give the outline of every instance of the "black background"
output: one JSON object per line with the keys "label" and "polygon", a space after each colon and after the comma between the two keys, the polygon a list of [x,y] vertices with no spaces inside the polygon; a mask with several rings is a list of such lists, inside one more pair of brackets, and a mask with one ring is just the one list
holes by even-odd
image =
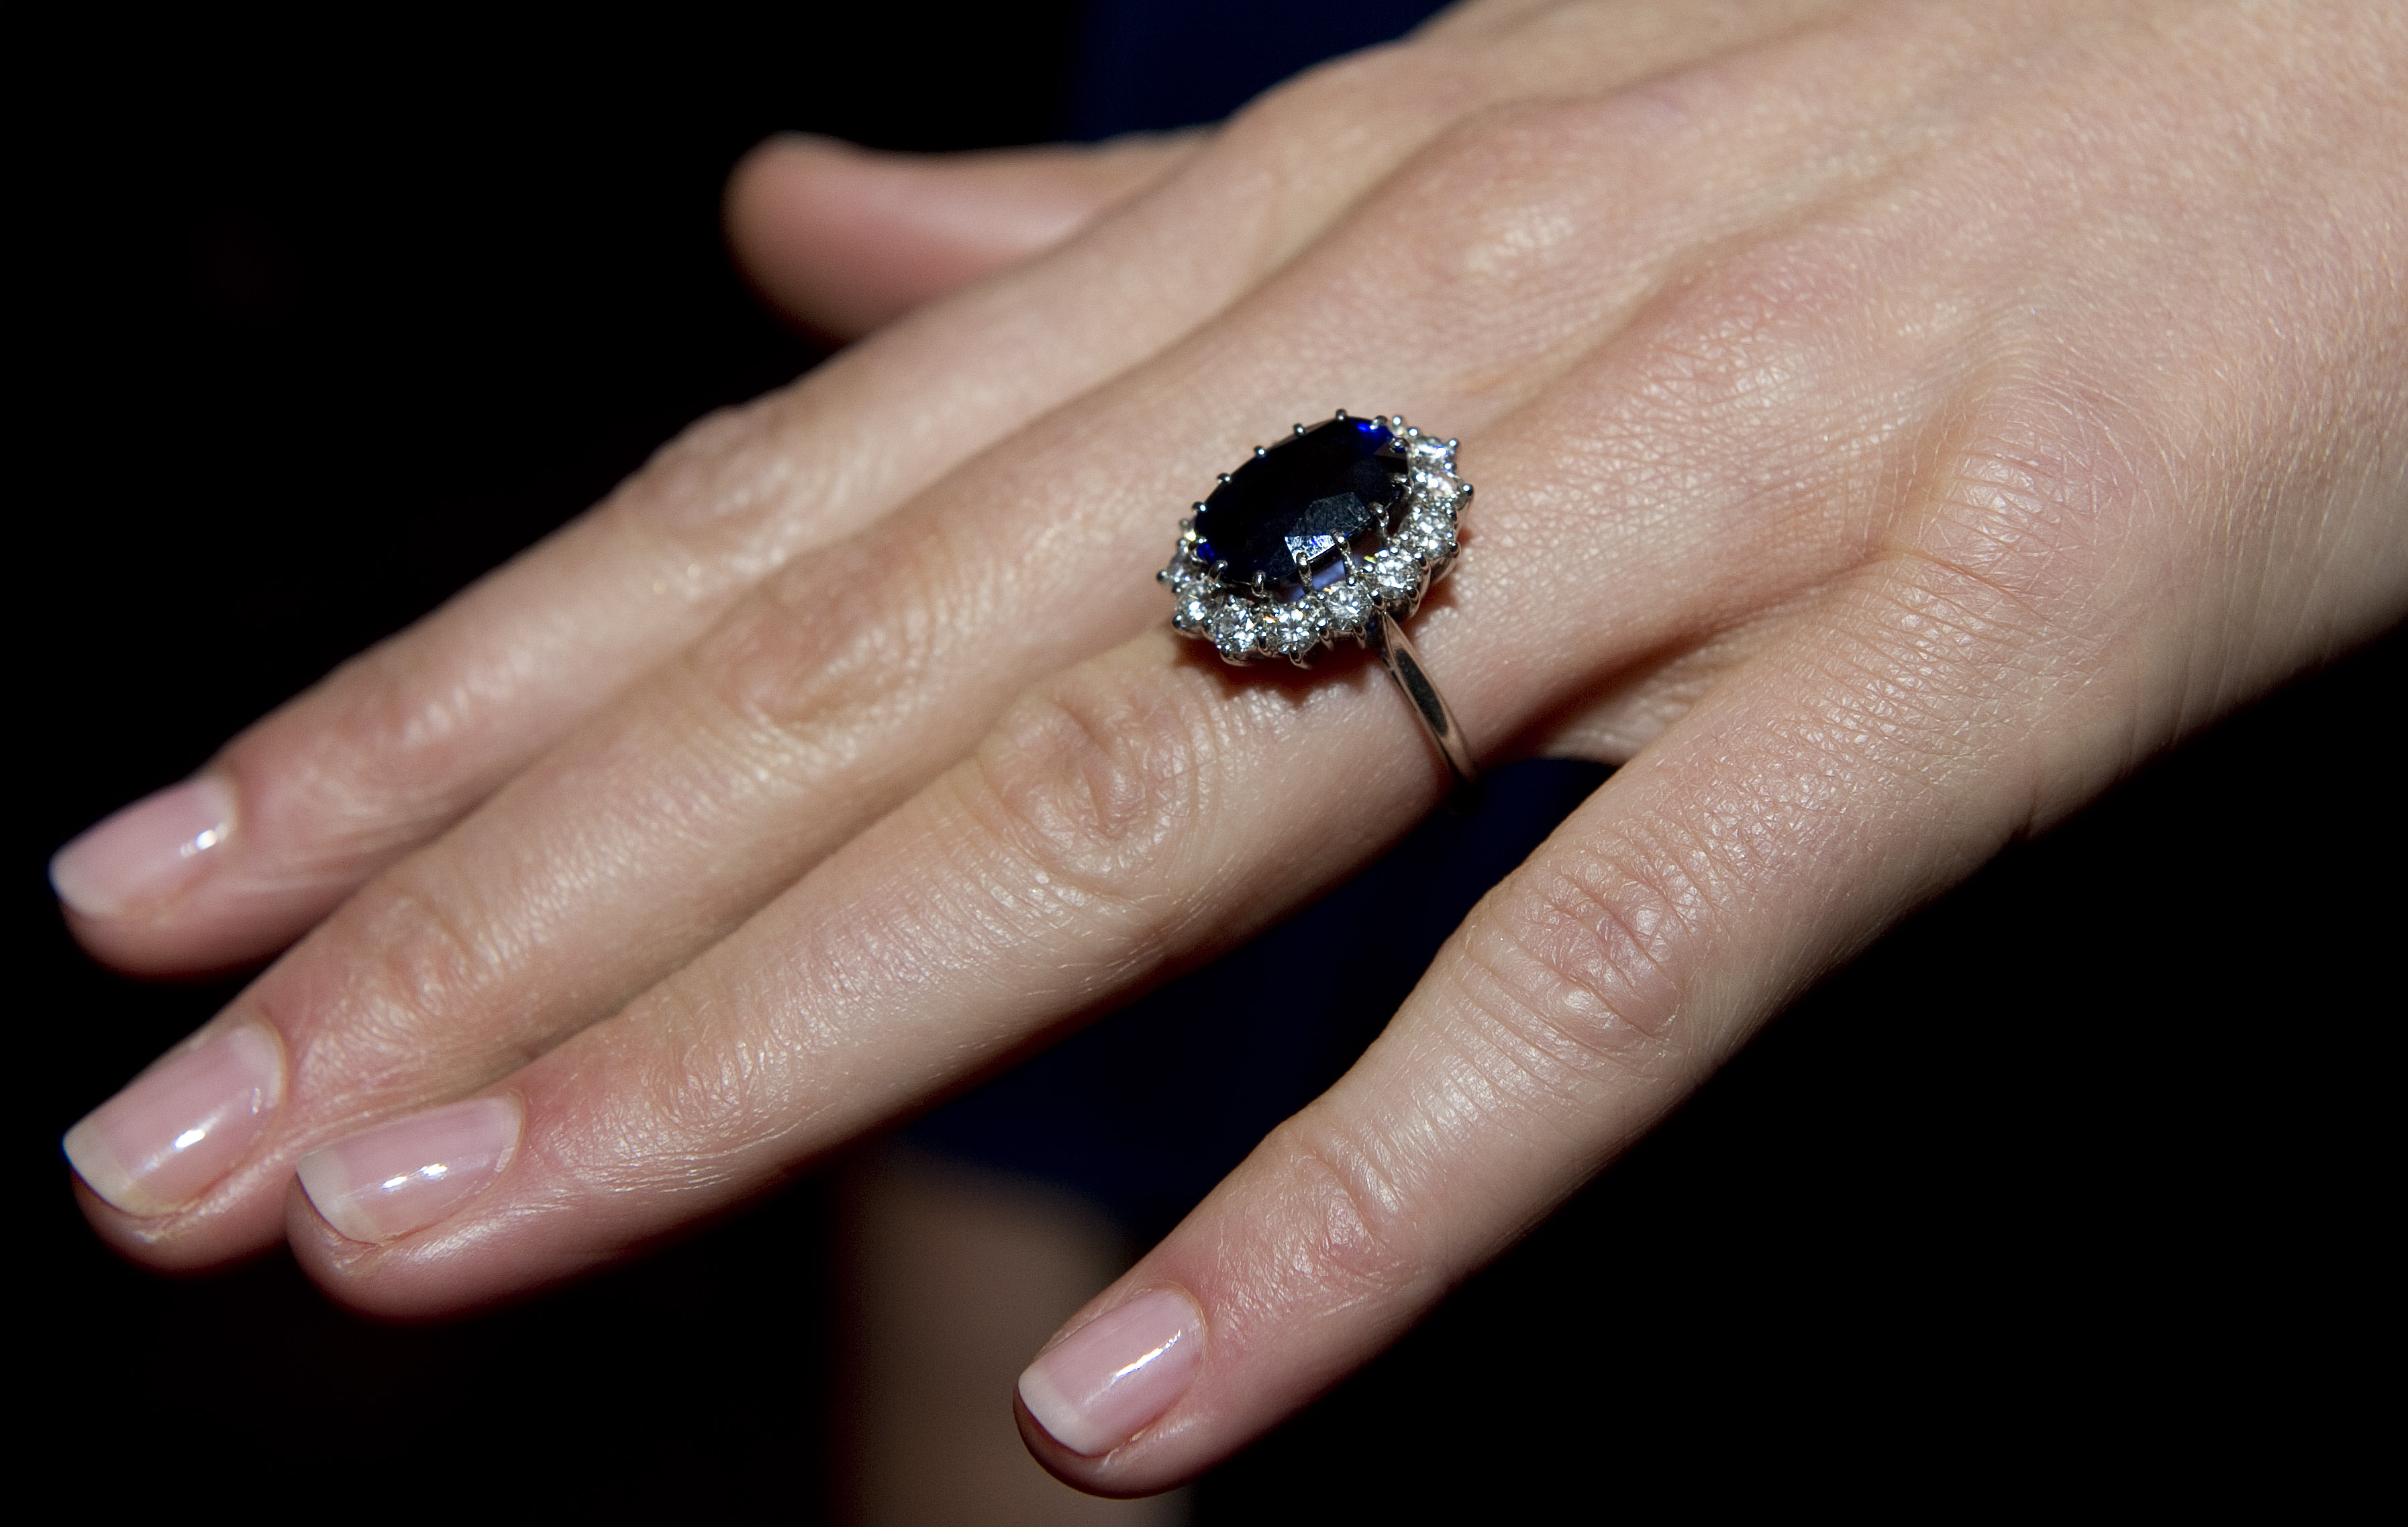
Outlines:
{"label": "black background", "polygon": [[[715,221],[720,180],[745,146],[783,126],[909,148],[1037,140],[1065,126],[1079,27],[1068,7],[725,25],[550,37],[241,35],[51,38],[25,59],[57,94],[18,139],[15,471],[20,790],[12,880],[24,978],[10,1154],[21,1292],[9,1367],[39,1411],[34,1469],[101,1477],[120,1500],[301,1481],[355,1507],[479,1495],[602,1507],[747,1500],[810,1520],[826,1490],[827,1194],[816,1182],[654,1259],[522,1309],[432,1330],[372,1327],[326,1306],[280,1254],[222,1277],[169,1283],[120,1266],[82,1232],[55,1148],[58,1133],[226,998],[232,986],[138,986],[92,970],[65,938],[41,877],[48,852],[105,812],[188,771],[249,720],[593,501],[686,421],[787,379],[815,352],[757,311],[726,264]],[[2018,848],[1797,1006],[1682,1114],[1361,1377],[1204,1483],[1203,1520],[1425,1515],[1434,1502],[1486,1500],[1515,1519],[1569,1485],[1599,1514],[1640,1495],[1884,1498],[1941,1469],[1955,1498],[2057,1490],[2092,1468],[2137,1487],[2344,1472],[2366,1434],[2327,1383],[2371,1367],[2390,1183],[2385,1106],[2402,843],[2391,733],[2408,645],[2397,635],[2217,729],[2046,840]]]}

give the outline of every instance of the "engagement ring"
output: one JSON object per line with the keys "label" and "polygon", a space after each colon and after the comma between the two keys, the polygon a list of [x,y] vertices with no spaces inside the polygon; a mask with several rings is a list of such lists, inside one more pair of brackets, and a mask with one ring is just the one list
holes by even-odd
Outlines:
{"label": "engagement ring", "polygon": [[1325,646],[1351,636],[1379,654],[1455,775],[1468,784],[1476,772],[1453,714],[1429,679],[1398,622],[1412,616],[1428,588],[1451,569],[1458,551],[1457,516],[1473,492],[1454,472],[1457,441],[1428,438],[1399,417],[1355,419],[1342,410],[1318,425],[1297,424],[1291,436],[1269,448],[1260,447],[1183,520],[1174,558],[1158,577],[1175,593],[1174,626],[1185,635],[1211,642],[1230,664],[1283,656],[1303,666]]}

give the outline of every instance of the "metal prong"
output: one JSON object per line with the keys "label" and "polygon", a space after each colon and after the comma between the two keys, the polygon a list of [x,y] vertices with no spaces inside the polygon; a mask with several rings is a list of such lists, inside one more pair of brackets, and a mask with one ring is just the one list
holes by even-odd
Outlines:
{"label": "metal prong", "polygon": [[1443,444],[1447,451],[1454,452],[1459,448],[1459,440],[1455,438],[1449,438]]}
{"label": "metal prong", "polygon": [[1226,559],[1221,559],[1214,562],[1211,569],[1216,579],[1226,578],[1229,564]]}
{"label": "metal prong", "polygon": [[1258,458],[1265,457],[1268,453],[1267,449],[1257,445],[1254,450],[1254,455]]}
{"label": "metal prong", "polygon": [[[1232,480],[1232,475],[1227,473],[1218,474],[1218,481],[1223,484],[1229,484]],[[1198,508],[1202,507],[1199,504]]]}
{"label": "metal prong", "polygon": [[1259,570],[1254,577],[1253,592],[1257,598],[1268,598],[1267,575]]}
{"label": "metal prong", "polygon": [[1336,410],[1335,417],[1338,421],[1344,421],[1350,417],[1344,408],[1340,407]]}
{"label": "metal prong", "polygon": [[1155,576],[1158,583],[1167,583],[1169,578],[1168,569],[1166,568],[1157,572]]}
{"label": "metal prong", "polygon": [[1293,428],[1294,435],[1301,435],[1307,433],[1307,426],[1301,423],[1296,423]]}

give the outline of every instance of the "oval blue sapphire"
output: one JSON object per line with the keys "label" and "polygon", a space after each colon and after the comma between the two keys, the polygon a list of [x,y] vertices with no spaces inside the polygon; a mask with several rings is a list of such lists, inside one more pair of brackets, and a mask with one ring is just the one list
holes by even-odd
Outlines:
{"label": "oval blue sapphire", "polygon": [[1343,568],[1338,550],[1373,527],[1394,531],[1393,512],[1404,497],[1410,469],[1403,459],[1380,454],[1393,440],[1390,432],[1375,420],[1337,418],[1291,437],[1243,464],[1205,501],[1194,522],[1201,542],[1195,554],[1208,565],[1226,562],[1220,577],[1230,582],[1250,586],[1259,574],[1273,588],[1297,588],[1309,578],[1326,582]]}

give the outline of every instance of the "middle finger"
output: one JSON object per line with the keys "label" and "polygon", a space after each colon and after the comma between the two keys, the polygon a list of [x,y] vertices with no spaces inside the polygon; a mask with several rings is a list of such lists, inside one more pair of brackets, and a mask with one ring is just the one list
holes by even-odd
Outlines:
{"label": "middle finger", "polygon": [[[1159,592],[1125,570],[1153,564],[1168,538],[1165,514],[1226,462],[1221,441],[1264,434],[1260,399],[1293,396],[1297,376],[1316,378],[1308,415],[1332,396],[1371,401],[1472,432],[1535,393],[1629,314],[1732,209],[1726,198],[1664,196],[1655,179],[1682,175],[1682,129],[1651,103],[1614,98],[1498,118],[1430,152],[1348,224],[1230,316],[1099,397],[1056,414],[954,475],[895,520],[781,576],[679,663],[499,796],[449,838],[383,877],[235,1005],[213,1029],[271,1031],[292,1059],[289,1082],[259,1148],[194,1208],[124,1236],[180,1235],[186,1249],[234,1254],[272,1235],[280,1187],[304,1149],[367,1120],[473,1090],[517,1067],[689,960],[967,748],[1020,688],[1159,619]],[[1863,170],[1859,162],[1804,152],[1790,125],[1767,113],[1711,147],[1713,157],[1771,160],[1788,173],[1754,176],[1797,195]],[[1417,225],[1433,205],[1452,209],[1461,231],[1434,244]]]}

